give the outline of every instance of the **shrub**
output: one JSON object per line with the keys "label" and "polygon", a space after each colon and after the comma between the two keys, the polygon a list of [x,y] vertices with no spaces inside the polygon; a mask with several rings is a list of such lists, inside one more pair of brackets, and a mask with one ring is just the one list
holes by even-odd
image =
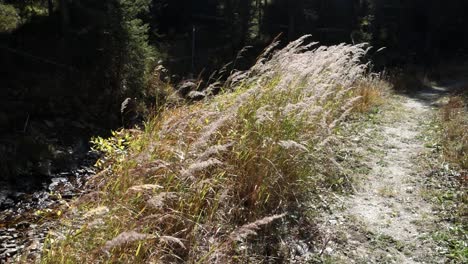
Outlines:
{"label": "shrub", "polygon": [[15,29],[19,26],[20,22],[20,17],[17,10],[16,10],[14,6],[6,4],[0,3],[0,32],[9,32]]}
{"label": "shrub", "polygon": [[357,83],[357,94],[362,98],[356,103],[355,110],[362,113],[365,113],[382,104],[384,100],[384,93],[389,90],[390,85],[379,76],[372,76],[374,77],[369,77],[363,81]]}

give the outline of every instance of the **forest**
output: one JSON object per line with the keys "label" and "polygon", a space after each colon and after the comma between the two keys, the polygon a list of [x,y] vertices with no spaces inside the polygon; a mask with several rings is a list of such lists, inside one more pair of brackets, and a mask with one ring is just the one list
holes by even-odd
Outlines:
{"label": "forest", "polygon": [[[369,263],[462,263],[468,260],[467,202],[468,130],[467,106],[468,74],[468,1],[459,0],[93,0],[0,0],[0,213],[0,263],[348,263],[368,258]],[[409,245],[410,235],[398,228],[429,230],[431,239]],[[413,201],[417,215],[438,215],[423,220],[408,213],[403,201]],[[364,213],[389,210],[386,227],[381,227],[378,218]],[[390,182],[368,179],[381,174],[389,174]],[[436,232],[435,225],[446,225],[448,231]],[[444,252],[426,254],[435,245]],[[412,225],[421,220],[421,226]]]}

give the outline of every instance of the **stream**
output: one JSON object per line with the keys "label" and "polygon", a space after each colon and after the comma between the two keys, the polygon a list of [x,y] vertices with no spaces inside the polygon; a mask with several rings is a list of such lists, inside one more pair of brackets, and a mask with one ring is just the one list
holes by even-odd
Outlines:
{"label": "stream", "polygon": [[88,178],[95,174],[94,163],[97,158],[97,154],[91,151],[89,151],[78,167],[70,171],[62,172],[52,175],[48,178],[40,177],[42,181],[33,180],[29,177],[23,177],[24,181],[22,185],[13,187],[9,184],[4,182],[0,182],[0,263],[9,263],[13,262],[16,256],[24,251],[26,252],[29,259],[35,259],[39,257],[49,229],[54,226],[54,220],[60,215],[58,207],[84,191],[82,188]]}
{"label": "stream", "polygon": [[[73,198],[82,194],[85,190],[84,185],[89,178],[96,173],[94,165],[100,154],[91,150],[88,142],[90,133],[93,129],[79,124],[71,125],[66,120],[63,127],[56,124],[59,122],[39,120],[31,122],[30,127],[26,133],[6,133],[0,134],[0,155],[2,168],[8,168],[15,173],[8,174],[4,169],[0,177],[0,264],[7,263],[15,263],[20,255],[27,258],[27,263],[39,259],[45,241],[49,232],[56,224],[64,205]],[[40,154],[33,154],[34,150]],[[66,125],[70,126],[65,129]]]}

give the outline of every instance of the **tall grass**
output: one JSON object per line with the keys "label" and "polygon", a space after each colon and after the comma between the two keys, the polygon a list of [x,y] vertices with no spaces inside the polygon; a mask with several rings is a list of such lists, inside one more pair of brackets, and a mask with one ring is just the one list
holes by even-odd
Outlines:
{"label": "tall grass", "polygon": [[[102,174],[91,181],[100,192],[93,193],[93,199],[78,200],[75,204],[76,210],[68,214],[63,238],[58,240],[52,237],[43,257],[43,263],[98,263],[102,262],[135,263],[216,263],[245,262],[244,257],[257,253],[243,250],[251,237],[266,226],[284,221],[289,212],[296,210],[318,189],[339,189],[346,181],[345,173],[334,157],[336,141],[335,132],[350,116],[358,104],[363,112],[378,96],[372,92],[378,82],[366,75],[366,65],[360,62],[366,51],[363,45],[342,45],[326,47],[307,42],[307,35],[275,53],[268,48],[249,71],[235,74],[225,92],[217,97],[200,103],[168,109],[147,123],[144,133],[135,134],[128,140],[128,132],[122,132],[121,138],[100,142],[111,154],[103,165],[108,168],[107,174]],[[87,218],[83,216],[89,209],[105,206],[110,212]],[[123,142],[118,140],[128,141],[128,149],[120,151]],[[363,92],[363,87],[372,87],[370,92]],[[113,148],[117,142],[119,152]]]}
{"label": "tall grass", "polygon": [[460,91],[465,93],[451,95],[447,103],[443,105],[439,112],[437,125],[439,123],[438,138],[441,148],[441,168],[435,169],[431,174],[435,182],[431,195],[433,200],[437,202],[440,218],[450,223],[449,227],[438,230],[434,234],[434,238],[445,251],[450,263],[466,263],[468,260],[468,250],[467,246],[468,232],[468,195],[467,191],[468,181],[468,121],[467,94],[465,90],[461,87]]}
{"label": "tall grass", "polygon": [[443,153],[448,162],[464,170],[468,170],[468,115],[468,111],[463,98],[460,96],[453,96],[449,98],[448,103],[443,106],[440,112],[442,124],[442,133],[441,138],[443,149]]}

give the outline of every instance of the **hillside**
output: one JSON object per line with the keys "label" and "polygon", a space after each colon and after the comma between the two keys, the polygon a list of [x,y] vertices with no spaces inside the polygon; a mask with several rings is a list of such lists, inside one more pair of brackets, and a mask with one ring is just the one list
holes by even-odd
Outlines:
{"label": "hillside", "polygon": [[468,263],[468,177],[468,21],[466,0],[429,0],[407,1],[371,0],[0,0],[0,264],[21,263],[408,263]]}
{"label": "hillside", "polygon": [[167,109],[147,123],[144,131],[122,131],[110,140],[96,139],[98,148],[108,153],[101,165],[106,169],[89,181],[95,190],[77,200],[65,219],[66,226],[53,241],[52,248],[44,253],[44,262],[55,263],[62,259],[73,262],[200,262],[255,262],[268,259],[289,258],[289,250],[281,249],[281,237],[288,237],[288,229],[308,230],[314,222],[308,203],[331,191],[347,192],[352,183],[347,171],[337,159],[338,148],[350,140],[339,136],[345,129],[342,124],[358,118],[362,112],[371,111],[387,84],[377,76],[367,74],[366,65],[360,62],[366,52],[363,45],[354,46],[344,45],[325,47],[309,42],[307,36],[289,44],[280,51],[274,52],[269,47],[249,71],[235,73],[221,95],[190,105]]}
{"label": "hillside", "polygon": [[[95,147],[106,154],[97,164],[103,169],[87,182],[87,193],[60,209],[59,225],[50,232],[44,248],[41,263],[355,263],[363,262],[434,263],[466,261],[466,251],[463,247],[466,229],[463,223],[465,193],[456,178],[444,183],[446,190],[462,200],[440,199],[435,204],[432,196],[442,191],[430,185],[442,181],[444,165],[424,165],[429,161],[439,163],[437,147],[424,148],[433,140],[438,142],[440,131],[434,129],[433,122],[439,122],[436,108],[448,91],[429,88],[409,94],[396,95],[382,75],[370,74],[362,62],[366,52],[364,45],[319,46],[306,36],[277,51],[268,47],[249,71],[233,73],[220,95],[190,105],[170,106],[146,123],[143,130],[121,130],[109,139],[95,138]],[[466,135],[463,129],[456,134],[464,139],[462,154],[466,155]],[[452,202],[456,203],[452,209],[437,210]],[[445,218],[445,213],[459,216],[450,221]],[[455,108],[464,120],[463,108]],[[450,233],[454,226],[461,232]],[[428,171],[440,176],[426,176]]]}

